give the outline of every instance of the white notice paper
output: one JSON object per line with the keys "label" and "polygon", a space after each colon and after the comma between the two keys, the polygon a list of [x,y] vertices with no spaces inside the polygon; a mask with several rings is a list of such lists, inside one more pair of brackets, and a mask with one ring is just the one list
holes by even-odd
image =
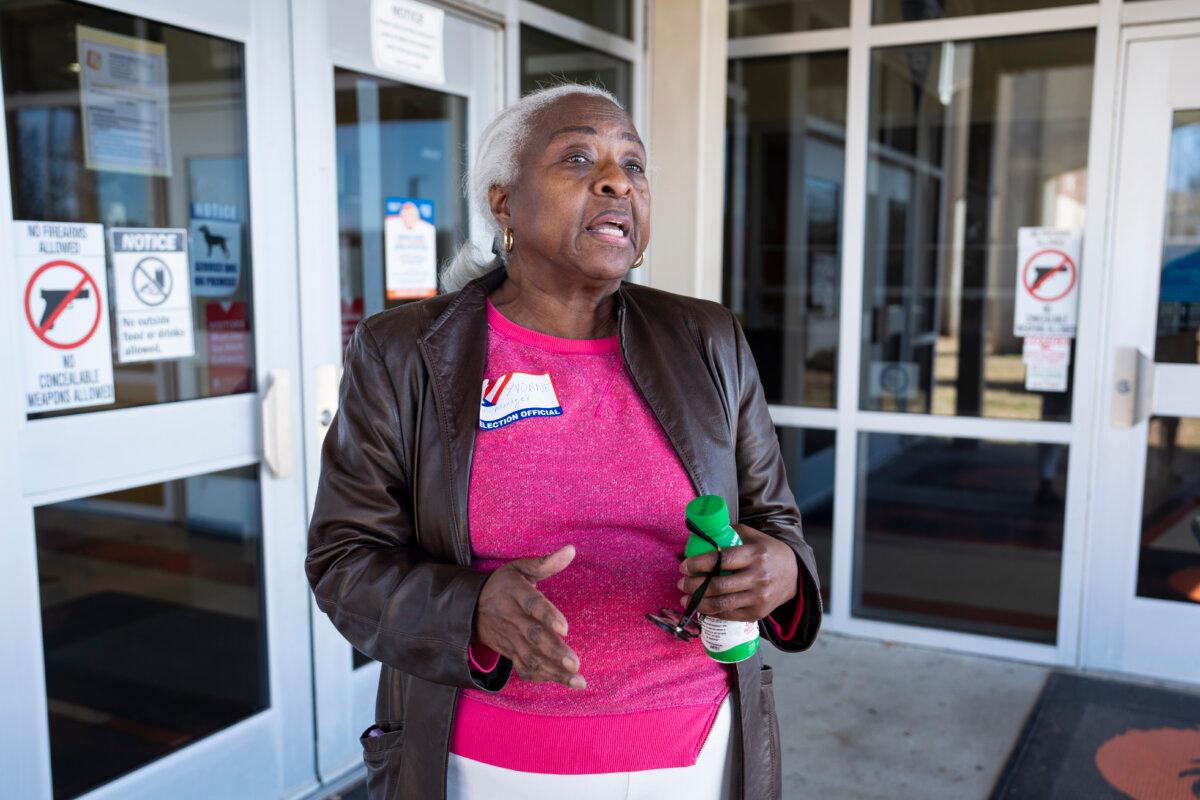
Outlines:
{"label": "white notice paper", "polygon": [[167,176],[171,175],[166,47],[162,44],[76,25],[85,162],[88,169]]}
{"label": "white notice paper", "polygon": [[434,83],[445,83],[443,38],[444,12],[440,9],[409,0],[372,0],[372,57],[374,65],[383,70],[415,77]]}
{"label": "white notice paper", "polygon": [[105,262],[103,225],[98,224],[13,221],[14,254],[23,304],[21,329],[22,349],[21,382],[27,414],[114,403],[115,399],[109,325],[107,271]]}
{"label": "white notice paper", "polygon": [[1023,227],[1018,229],[1018,238],[1014,316],[1014,335],[1018,337],[1035,336],[1075,336],[1076,327],[1081,237],[1078,231],[1046,227]]}
{"label": "white notice paper", "polygon": [[118,360],[123,363],[184,358],[194,355],[194,333],[187,250],[188,231],[184,229],[151,229],[115,228],[110,231],[116,315],[115,321],[118,347]]}
{"label": "white notice paper", "polygon": [[1064,336],[1058,337],[1026,337],[1023,343],[1023,360],[1026,369],[1025,388],[1029,391],[1056,392],[1065,392],[1067,388],[1070,362],[1070,351],[1071,339]]}

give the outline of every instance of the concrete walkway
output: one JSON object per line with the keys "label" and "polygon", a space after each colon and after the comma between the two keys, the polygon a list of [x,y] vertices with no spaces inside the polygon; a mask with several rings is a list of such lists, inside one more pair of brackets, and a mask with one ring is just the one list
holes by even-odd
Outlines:
{"label": "concrete walkway", "polygon": [[[988,797],[1049,671],[1040,666],[822,633],[813,648],[804,654],[783,655],[767,644],[763,653],[775,670],[774,691],[780,720],[785,800],[892,800],[903,797],[924,800],[982,800]],[[328,799],[365,800],[365,790],[360,787]]]}
{"label": "concrete walkway", "polygon": [[790,800],[837,798],[841,800],[878,800],[904,798],[969,800],[988,797],[1049,671],[1040,666],[822,633],[813,648],[804,654],[784,655],[767,645],[765,658],[775,669],[774,688],[783,745],[784,797]]}

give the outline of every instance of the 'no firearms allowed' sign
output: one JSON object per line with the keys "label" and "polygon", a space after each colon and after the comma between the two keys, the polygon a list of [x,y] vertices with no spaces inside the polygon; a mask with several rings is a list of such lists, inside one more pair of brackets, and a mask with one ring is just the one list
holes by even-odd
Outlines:
{"label": "'no firearms allowed' sign", "polygon": [[1014,312],[1014,335],[1019,337],[1040,336],[1057,336],[1074,337],[1076,329],[1081,238],[1078,232],[1057,228],[1026,227],[1018,229],[1018,252]]}
{"label": "'no firearms allowed' sign", "polygon": [[112,403],[115,399],[108,311],[108,293],[103,226],[98,224],[14,221],[14,255],[23,290],[22,378],[27,414]]}

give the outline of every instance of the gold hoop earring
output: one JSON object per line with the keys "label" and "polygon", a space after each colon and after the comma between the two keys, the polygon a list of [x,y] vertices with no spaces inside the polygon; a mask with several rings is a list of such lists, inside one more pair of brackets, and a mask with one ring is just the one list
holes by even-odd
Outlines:
{"label": "gold hoop earring", "polygon": [[644,259],[644,250],[632,264],[630,268],[636,268],[640,267],[643,263]]}
{"label": "gold hoop earring", "polygon": [[505,227],[503,234],[503,245],[505,253],[511,253],[514,245],[514,237],[511,228]]}

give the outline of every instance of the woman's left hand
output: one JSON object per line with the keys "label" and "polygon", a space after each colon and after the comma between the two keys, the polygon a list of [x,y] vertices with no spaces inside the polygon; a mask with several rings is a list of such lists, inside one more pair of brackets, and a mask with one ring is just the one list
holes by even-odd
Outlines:
{"label": "woman's left hand", "polygon": [[[793,550],[783,542],[746,525],[733,526],[743,541],[742,545],[722,549],[722,571],[732,573],[713,577],[699,607],[699,613],[728,620],[754,622],[762,619],[795,596],[797,591],[798,564]],[[686,608],[689,599],[716,564],[716,552],[709,552],[684,560],[679,567],[684,576],[676,586],[685,593],[680,605]]]}

